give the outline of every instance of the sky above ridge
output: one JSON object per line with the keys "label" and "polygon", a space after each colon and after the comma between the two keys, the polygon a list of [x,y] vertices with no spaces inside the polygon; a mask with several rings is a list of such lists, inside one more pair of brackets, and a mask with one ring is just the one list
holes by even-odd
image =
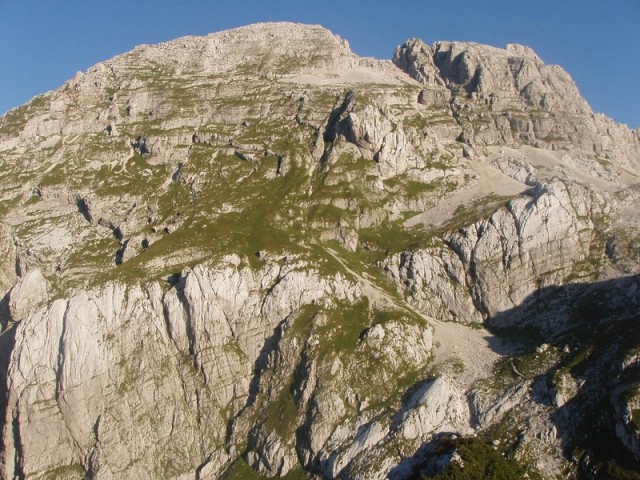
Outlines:
{"label": "sky above ridge", "polygon": [[76,73],[141,44],[154,44],[186,35],[202,35],[261,21],[289,21],[322,25],[347,40],[355,54],[390,59],[396,46],[415,36],[430,44],[438,40],[472,41],[502,47],[509,43],[519,43],[531,46],[547,64],[560,64],[575,80],[581,93],[593,109],[633,128],[640,128],[640,0],[539,0],[535,2],[518,0],[460,0],[453,2],[426,0],[406,0],[402,2],[350,0],[317,2],[249,0],[230,2],[195,0],[170,1],[162,0],[112,0],[108,2],[69,0],[54,2],[43,0],[0,0],[0,114],[27,101],[37,94],[57,88]]}

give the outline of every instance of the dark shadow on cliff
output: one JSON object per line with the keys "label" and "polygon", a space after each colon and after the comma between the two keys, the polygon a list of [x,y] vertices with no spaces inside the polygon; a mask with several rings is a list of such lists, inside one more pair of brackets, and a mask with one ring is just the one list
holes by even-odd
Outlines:
{"label": "dark shadow on cliff", "polygon": [[420,480],[433,477],[448,479],[472,480],[481,479],[518,480],[529,477],[522,465],[504,458],[502,454],[495,450],[494,446],[481,437],[462,437],[454,433],[443,432],[435,435],[427,442],[423,443],[411,457],[406,458],[390,471],[386,477],[390,480]]}
{"label": "dark shadow on cliff", "polygon": [[444,432],[436,434],[428,441],[423,443],[412,455],[405,458],[397,465],[389,471],[388,476],[389,480],[405,480],[416,479],[418,480],[424,476],[434,476],[442,472],[453,456],[454,448],[447,448],[448,444],[459,436],[454,433]]}
{"label": "dark shadow on cliff", "polygon": [[10,320],[9,302],[9,298],[10,290],[0,300],[0,331],[4,331],[5,327],[6,327]]}
{"label": "dark shadow on cliff", "polygon": [[[8,374],[11,356],[14,348],[17,324],[3,324],[0,336],[0,433],[5,431],[6,423],[6,413],[9,399]],[[0,452],[5,452],[4,435],[0,435]]]}
{"label": "dark shadow on cliff", "polygon": [[[266,339],[254,364],[254,374],[250,380],[247,399],[244,405],[235,416],[228,421],[226,433],[226,440],[229,444],[232,441],[233,433],[236,421],[241,418],[243,414],[255,404],[261,391],[261,386],[265,374],[269,367],[269,361],[272,356],[276,354],[280,342],[283,336],[287,319],[279,323],[273,331],[272,335]],[[249,445],[251,448],[257,440],[250,432]],[[272,389],[274,385],[267,385],[262,388]]]}
{"label": "dark shadow on cliff", "polygon": [[640,359],[636,359],[637,366],[624,367],[623,360],[640,353],[640,275],[596,282],[546,287],[529,296],[520,306],[498,314],[487,320],[487,326],[496,337],[487,339],[494,350],[503,354],[505,342],[513,348],[513,353],[504,360],[513,366],[526,359],[537,358],[536,354],[552,347],[558,356],[544,371],[528,377],[526,370],[522,376],[532,380],[531,399],[552,408],[550,418],[555,427],[566,457],[579,465],[579,478],[640,478],[640,464],[616,436],[615,403],[616,392],[629,386],[635,388],[640,386]]}
{"label": "dark shadow on cliff", "polygon": [[640,307],[640,275],[636,275],[590,283],[578,283],[541,288],[529,296],[518,307],[496,314],[487,320],[487,326],[497,333],[503,333],[511,327],[528,328],[538,331],[541,338],[547,339],[579,326],[583,326],[602,321],[619,319],[625,316],[634,316]]}

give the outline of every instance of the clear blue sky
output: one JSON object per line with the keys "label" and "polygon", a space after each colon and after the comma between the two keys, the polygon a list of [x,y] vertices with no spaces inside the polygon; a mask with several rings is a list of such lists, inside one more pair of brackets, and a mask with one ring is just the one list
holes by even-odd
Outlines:
{"label": "clear blue sky", "polygon": [[323,2],[246,0],[225,1],[183,0],[115,0],[100,2],[89,0],[0,0],[0,114],[25,102],[35,95],[58,87],[75,73],[143,43],[152,44],[186,35],[200,35],[257,22],[285,20],[323,25],[347,40],[356,54],[391,59],[395,46],[412,37],[418,37],[430,44],[437,40],[463,40],[502,46],[508,43],[520,43],[532,46],[546,63],[560,64],[570,73],[592,108],[634,128],[640,127],[640,0],[484,0],[460,0],[453,2],[438,0],[371,1],[327,0]]}

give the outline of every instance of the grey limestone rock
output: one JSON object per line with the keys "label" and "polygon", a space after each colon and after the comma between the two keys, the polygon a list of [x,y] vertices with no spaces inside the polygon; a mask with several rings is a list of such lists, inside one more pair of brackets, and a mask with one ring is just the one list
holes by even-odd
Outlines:
{"label": "grey limestone rock", "polygon": [[446,248],[437,248],[400,253],[395,255],[388,260],[385,266],[387,273],[394,282],[400,287],[406,288],[414,305],[426,314],[435,318],[448,319],[465,323],[481,322],[482,318],[474,304],[468,288],[464,264],[454,252]]}
{"label": "grey limestone rock", "polygon": [[[551,416],[580,402],[581,386],[567,376],[555,404],[534,401],[529,372],[491,390],[477,387],[493,375],[493,361],[521,352],[505,348],[477,323],[509,328],[535,327],[550,345],[576,312],[562,301],[599,274],[604,282],[637,271],[638,200],[640,139],[638,133],[592,112],[565,71],[545,64],[531,49],[517,45],[497,48],[470,43],[439,42],[431,47],[414,38],[398,48],[392,61],[358,58],[343,40],[321,27],[271,22],[138,48],[77,74],[64,85],[0,117],[0,319],[4,329],[0,338],[1,433],[0,478],[218,478],[244,462],[265,477],[284,476],[301,468],[323,478],[408,478],[420,469],[420,453],[444,435],[465,435],[500,425],[511,414],[525,441],[518,449],[542,452],[530,462],[546,472],[577,469],[558,448],[565,430],[551,423]],[[636,399],[615,393],[616,434],[637,456]],[[630,318],[638,287],[630,281],[619,301],[591,302],[596,314],[610,305],[612,312],[590,327],[607,328],[615,315]],[[546,315],[524,315],[545,293],[560,291]],[[460,373],[446,364],[458,356],[475,364]],[[629,356],[621,368],[633,369],[638,360]],[[520,406],[533,409],[530,418],[522,419]],[[456,349],[474,339],[469,352]]]}
{"label": "grey limestone rock", "polygon": [[[451,42],[438,42],[431,47],[414,38],[398,48],[393,62],[426,87],[425,92],[437,91],[438,95],[430,94],[431,103],[439,104],[439,97],[444,96],[451,105],[452,114],[465,132],[466,142],[480,145],[511,144],[521,143],[546,148],[579,148],[604,156],[615,155],[619,162],[638,168],[638,160],[628,153],[639,142],[633,132],[626,127],[612,124],[603,116],[594,114],[581,96],[569,75],[558,65],[547,65],[528,47],[512,44],[503,49],[471,43]],[[444,88],[450,90],[450,96],[442,92]],[[421,98],[427,98],[426,92]]]}
{"label": "grey limestone rock", "polygon": [[464,395],[456,389],[446,377],[439,377],[432,382],[428,383],[415,393],[407,405],[408,409],[400,418],[397,429],[400,435],[409,440],[413,440],[417,438],[423,438],[442,432],[453,432],[470,433],[470,413],[468,403]]}
{"label": "grey limestone rock", "polygon": [[542,285],[562,283],[572,271],[575,263],[588,258],[594,225],[590,219],[592,210],[598,211],[598,205],[592,205],[592,199],[588,192],[580,188],[568,187],[560,181],[551,183],[534,187],[528,196],[512,199],[507,206],[497,210],[490,218],[443,235],[447,248],[435,248],[402,253],[392,257],[385,263],[388,274],[401,289],[406,289],[412,302],[426,314],[466,322],[477,322],[513,308],[529,298]]}
{"label": "grey limestone rock", "polygon": [[32,311],[49,300],[49,283],[43,276],[39,270],[33,270],[29,272],[16,283],[9,293],[8,303],[9,313],[9,319],[14,322],[20,321]]}
{"label": "grey limestone rock", "polygon": [[[170,475],[166,462],[169,457],[174,473],[194,471],[208,458],[221,468],[230,460],[229,454],[216,449],[216,443],[224,440],[226,427],[221,415],[223,407],[238,412],[247,397],[254,363],[272,329],[293,311],[309,303],[351,298],[358,295],[357,288],[343,278],[322,279],[309,271],[290,271],[269,263],[257,278],[248,268],[236,270],[239,259],[229,257],[230,267],[213,270],[198,266],[184,275],[182,283],[163,295],[158,284],[150,284],[147,290],[110,283],[97,291],[80,292],[68,300],[58,300],[27,315],[16,328],[16,340],[9,367],[8,421],[3,434],[6,451],[1,468],[6,472],[19,467],[25,475],[39,475],[60,465],[78,465],[105,479],[121,476],[145,478]],[[42,276],[33,272],[16,292],[16,299],[26,299],[26,287]],[[268,295],[259,293],[271,285]],[[254,318],[255,322],[246,322],[243,318]]]}
{"label": "grey limestone rock", "polygon": [[17,254],[15,244],[9,229],[4,224],[0,223],[0,262],[1,266],[0,271],[0,293],[1,291],[3,296],[17,280]]}

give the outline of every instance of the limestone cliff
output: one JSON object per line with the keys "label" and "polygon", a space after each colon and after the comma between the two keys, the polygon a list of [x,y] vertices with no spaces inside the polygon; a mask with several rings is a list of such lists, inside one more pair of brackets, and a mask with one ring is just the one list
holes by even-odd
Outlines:
{"label": "limestone cliff", "polygon": [[639,230],[640,140],[638,133],[592,112],[566,71],[548,65],[527,47],[512,44],[503,49],[468,43],[407,41],[389,61],[357,57],[343,40],[319,26],[272,22],[139,48],[79,73],[65,84],[0,117],[0,387],[0,477],[5,478],[293,478],[409,479],[451,471],[489,459],[514,478],[572,476],[623,478],[639,461],[637,365],[640,253]]}

